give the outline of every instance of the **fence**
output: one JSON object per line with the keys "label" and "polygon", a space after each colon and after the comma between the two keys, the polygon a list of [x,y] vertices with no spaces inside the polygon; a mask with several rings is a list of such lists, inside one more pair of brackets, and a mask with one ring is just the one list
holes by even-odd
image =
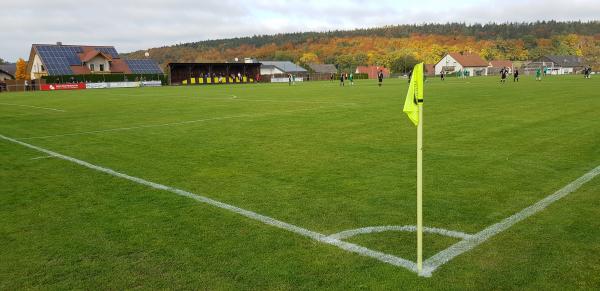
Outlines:
{"label": "fence", "polygon": [[49,83],[90,83],[113,82],[143,81],[161,81],[163,85],[167,85],[167,76],[164,74],[89,74],[85,75],[73,75],[51,76],[43,76],[42,79]]}

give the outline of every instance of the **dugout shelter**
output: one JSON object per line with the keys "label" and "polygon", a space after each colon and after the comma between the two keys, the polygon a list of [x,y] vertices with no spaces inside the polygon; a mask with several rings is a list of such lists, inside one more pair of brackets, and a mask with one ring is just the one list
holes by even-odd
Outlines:
{"label": "dugout shelter", "polygon": [[260,73],[261,63],[215,63],[168,63],[169,79],[169,85],[200,85],[223,84],[231,84],[254,83],[260,81]]}

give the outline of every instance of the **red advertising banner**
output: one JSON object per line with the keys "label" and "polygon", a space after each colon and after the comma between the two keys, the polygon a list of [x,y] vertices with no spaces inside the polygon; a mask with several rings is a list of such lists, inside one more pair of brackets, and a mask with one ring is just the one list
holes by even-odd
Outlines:
{"label": "red advertising banner", "polygon": [[43,91],[64,90],[75,90],[86,89],[86,84],[84,83],[69,83],[65,84],[44,84],[40,85],[40,89]]}

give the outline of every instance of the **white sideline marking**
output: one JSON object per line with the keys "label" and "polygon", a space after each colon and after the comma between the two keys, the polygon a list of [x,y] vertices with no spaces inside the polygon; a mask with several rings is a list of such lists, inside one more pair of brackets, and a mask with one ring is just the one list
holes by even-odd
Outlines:
{"label": "white sideline marking", "polygon": [[591,180],[600,174],[600,165],[574,181],[552,194],[532,205],[496,224],[492,225],[464,240],[459,242],[431,257],[424,262],[424,270],[425,276],[429,275],[439,267],[456,257],[474,248],[497,234],[506,230],[515,224],[543,210],[550,205],[578,189],[583,185]]}
{"label": "white sideline marking", "polygon": [[150,125],[145,125],[126,127],[99,130],[80,132],[52,135],[41,136],[27,137],[17,138],[20,140],[43,139],[58,137],[72,136],[92,134],[109,132],[122,131],[141,129],[170,126],[190,124],[204,122],[220,120],[240,118],[264,117],[269,116],[283,115],[289,113],[299,112],[304,111],[308,111],[329,108],[340,107],[338,106],[320,106],[320,107],[301,109],[283,111],[279,111],[275,113],[250,114],[246,114],[230,116],[218,117],[194,120],[178,122]]}
{"label": "white sideline marking", "polygon": [[[281,100],[259,99],[238,99],[239,97],[235,95],[229,95],[233,98],[231,99],[236,99],[236,101],[255,102],[263,102],[284,103],[290,103],[311,104],[324,104],[340,106],[355,106],[358,104],[354,103],[349,103],[345,102],[339,103],[334,102],[316,101],[308,101],[286,100]],[[216,98],[212,98],[210,99],[214,99]]]}
{"label": "white sideline marking", "polygon": [[0,103],[0,105],[13,106],[25,107],[38,109],[54,111],[62,112],[66,112],[65,110],[57,109],[54,108],[40,107],[35,106],[18,104],[4,103]]}
{"label": "white sideline marking", "polygon": [[369,249],[358,245],[331,238],[326,235],[303,228],[266,216],[247,210],[206,197],[183,190],[153,182],[115,171],[111,169],[99,166],[71,157],[67,156],[39,147],[2,135],[0,135],[0,138],[47,154],[51,156],[75,163],[82,166],[124,179],[159,190],[163,190],[223,209],[239,214],[251,219],[304,236],[323,243],[335,246],[344,250],[379,260],[396,266],[403,267],[414,272],[417,272],[416,264],[408,260],[398,257]]}
{"label": "white sideline marking", "polygon": [[[431,277],[435,270],[452,259],[472,249],[499,233],[509,228],[515,224],[543,210],[548,206],[575,191],[600,174],[600,166],[598,166],[561,189],[534,204],[511,216],[473,235],[429,227],[430,232],[441,234],[451,234],[457,236],[467,236],[463,240],[425,260],[422,273],[418,272],[416,263],[399,257],[366,248],[356,244],[345,242],[335,237],[352,231],[346,231],[329,236],[303,228],[263,215],[183,190],[156,183],[99,166],[32,145],[0,134],[0,138],[47,154],[92,169],[156,189],[166,191],[242,215],[248,218],[313,239],[322,243],[329,244],[350,252],[373,258],[392,265],[405,268],[424,277]],[[371,227],[363,229],[376,230],[387,228]],[[400,228],[411,230],[415,226],[405,226]]]}
{"label": "white sideline marking", "polygon": [[40,159],[53,158],[53,156],[39,156],[37,157],[32,158],[29,160],[36,160]]}
{"label": "white sideline marking", "polygon": [[[344,231],[328,236],[331,238],[343,240],[360,234],[367,234],[384,232],[391,231],[416,232],[416,226],[412,225],[408,225],[404,226],[387,226],[367,227]],[[462,239],[470,239],[472,235],[461,232],[448,230],[439,228],[424,227],[424,232],[427,233],[437,234],[450,237]]]}

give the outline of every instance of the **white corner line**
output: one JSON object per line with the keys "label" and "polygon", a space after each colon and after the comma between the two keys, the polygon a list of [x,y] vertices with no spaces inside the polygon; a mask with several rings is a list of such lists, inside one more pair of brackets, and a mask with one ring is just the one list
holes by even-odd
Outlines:
{"label": "white corner line", "polygon": [[18,104],[6,103],[0,103],[0,105],[13,106],[24,107],[33,108],[37,109],[54,111],[61,112],[66,112],[65,110],[57,109],[54,108],[40,107],[35,106]]}
{"label": "white corner line", "polygon": [[53,156],[39,156],[37,157],[32,158],[29,160],[37,160],[41,159],[54,158]]}
{"label": "white corner line", "polygon": [[111,169],[99,166],[71,157],[64,155],[33,145],[5,136],[0,134],[0,139],[15,143],[34,150],[45,153],[51,156],[75,163],[82,166],[120,178],[127,180],[156,189],[166,191],[223,209],[230,211],[260,222],[307,237],[322,243],[334,246],[347,251],[371,258],[396,266],[405,268],[413,272],[417,273],[417,268],[414,262],[395,256],[377,251],[372,250],[359,245],[342,241],[337,239],[331,238],[326,235],[297,226],[263,215],[206,197],[183,190],[153,182],[140,178],[121,173]]}
{"label": "white corner line", "polygon": [[[206,197],[179,189],[146,180],[115,171],[111,169],[99,166],[20,141],[0,134],[0,139],[15,143],[82,166],[159,190],[166,191],[239,214],[248,218],[313,239],[319,242],[337,247],[341,249],[378,260],[395,266],[402,267],[424,277],[431,277],[435,270],[452,259],[472,249],[497,234],[509,228],[515,224],[543,210],[548,206],[575,191],[600,174],[600,166],[598,166],[566,186],[547,197],[515,214],[473,235],[464,234],[467,238],[438,253],[425,261],[422,272],[418,272],[416,263],[406,259],[366,248],[356,244],[345,242],[335,237],[344,232],[329,236],[297,226],[247,210]],[[408,232],[412,226],[404,227]],[[437,230],[446,231],[442,229],[437,229],[435,233],[441,234]],[[436,228],[430,228],[431,232]],[[461,232],[454,232],[455,235]]]}
{"label": "white corner line", "polygon": [[498,223],[494,224],[471,236],[471,238],[461,241],[425,260],[424,265],[429,272],[433,272],[442,265],[448,262],[454,258],[474,248],[494,236],[508,229],[517,223],[543,210],[555,202],[576,191],[583,185],[591,180],[600,174],[600,165],[599,165],[561,189],[532,205],[509,217]]}
{"label": "white corner line", "polygon": [[[412,225],[407,225],[403,226],[383,226],[367,227],[348,230],[333,234],[329,236],[331,238],[343,240],[357,235],[364,234],[378,233],[390,231],[412,232],[416,232],[416,226]],[[464,240],[465,239],[470,239],[472,235],[461,232],[448,230],[439,228],[428,227],[424,227],[424,232],[427,233],[443,235],[444,236],[456,238]]]}
{"label": "white corner line", "polygon": [[247,114],[236,115],[201,119],[184,121],[167,123],[150,125],[142,125],[126,127],[105,129],[101,130],[86,131],[52,135],[25,137],[17,138],[20,140],[45,139],[58,137],[75,136],[93,134],[112,132],[125,131],[152,128],[174,126],[222,120],[242,118],[250,118],[274,116],[284,115],[286,114],[306,111],[310,111],[338,107],[340,106],[319,106],[319,107],[299,109],[280,111],[267,113]]}

